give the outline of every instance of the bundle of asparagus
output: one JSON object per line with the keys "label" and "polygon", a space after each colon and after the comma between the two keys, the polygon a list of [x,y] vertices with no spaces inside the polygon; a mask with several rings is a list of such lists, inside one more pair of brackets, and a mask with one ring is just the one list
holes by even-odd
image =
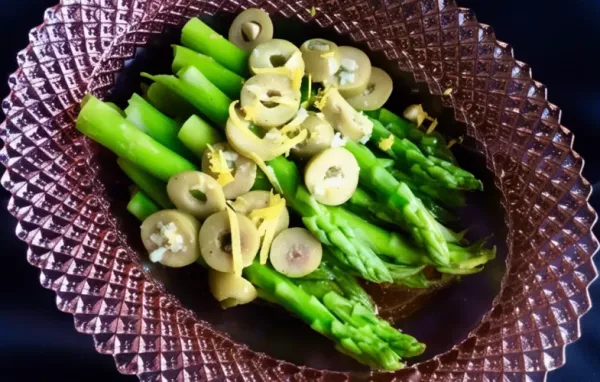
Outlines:
{"label": "bundle of asparagus", "polygon": [[[482,243],[463,247],[464,233],[456,233],[441,223],[453,220],[451,209],[465,204],[462,190],[479,190],[483,186],[473,175],[457,166],[443,139],[425,134],[388,110],[382,109],[370,114],[373,130],[370,139],[389,159],[380,158],[362,141],[344,140],[342,146],[351,153],[360,168],[359,177],[360,186],[344,206],[330,206],[319,203],[303,183],[297,163],[280,155],[260,164],[253,190],[275,189],[301,218],[304,224],[324,246],[323,260],[317,270],[302,278],[290,278],[257,261],[243,269],[244,277],[257,287],[260,297],[280,305],[335,342],[339,350],[374,368],[392,370],[402,367],[401,359],[421,354],[426,346],[393,328],[377,316],[376,308],[355,277],[378,283],[386,282],[424,289],[436,281],[426,277],[426,268],[435,269],[445,278],[478,272],[495,254],[495,249],[486,249]],[[166,182],[175,175],[199,169],[194,163],[211,146],[223,140],[221,129],[225,128],[247,74],[248,54],[222,37],[198,19],[193,19],[183,28],[181,41],[184,46],[174,46],[173,75],[141,75],[152,81],[145,98],[134,95],[123,113],[92,96],[85,97],[77,123],[78,130],[115,153],[121,168],[139,188],[128,205],[128,210],[141,221],[162,209],[173,208],[166,190]],[[320,97],[309,89],[304,95],[306,104],[319,102]],[[250,126],[250,130],[259,137],[265,134],[255,126]],[[394,227],[408,234],[393,232]],[[377,144],[385,140],[389,145]]]}

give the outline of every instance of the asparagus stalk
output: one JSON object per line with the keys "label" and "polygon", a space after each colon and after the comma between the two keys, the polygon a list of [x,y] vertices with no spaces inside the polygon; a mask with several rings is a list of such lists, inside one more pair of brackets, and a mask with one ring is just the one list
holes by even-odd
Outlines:
{"label": "asparagus stalk", "polygon": [[75,127],[81,132],[112,151],[118,156],[129,160],[150,174],[161,180],[166,181],[174,174],[190,170],[195,170],[196,166],[176,153],[162,145],[141,131],[134,125],[101,101],[91,95],[82,108]]}
{"label": "asparagus stalk", "polygon": [[132,197],[130,201],[127,206],[127,210],[133,215],[140,221],[144,221],[148,217],[156,212],[160,211],[160,207],[156,204],[147,196],[141,191],[137,191]]}
{"label": "asparagus stalk", "polygon": [[407,184],[411,190],[423,200],[427,198],[437,201],[451,208],[456,208],[466,206],[465,197],[463,191],[436,187],[427,183],[417,182],[409,175],[403,171],[396,168],[389,169],[389,171],[396,179]]}
{"label": "asparagus stalk", "polygon": [[[431,178],[435,183],[451,189],[466,190],[481,190],[483,187],[481,182],[468,172],[457,167],[450,163],[434,157],[426,157],[415,144],[406,139],[394,136],[394,140],[390,149],[385,151],[388,155],[396,160],[399,165],[409,168],[412,173],[423,179],[427,179]],[[373,123],[372,139],[377,144],[383,140],[389,138],[392,134],[377,120],[370,118]]]}
{"label": "asparagus stalk", "polygon": [[255,181],[251,191],[257,190],[271,191],[273,188],[270,182],[264,172],[259,168],[257,168],[257,171]]}
{"label": "asparagus stalk", "polygon": [[109,106],[119,113],[121,115],[124,117],[126,117],[126,115],[125,111],[120,108],[119,106],[112,102],[105,102],[106,105]]}
{"label": "asparagus stalk", "polygon": [[205,121],[196,115],[192,115],[183,125],[179,131],[177,137],[180,142],[197,157],[201,159],[208,146],[223,141],[222,135]]}
{"label": "asparagus stalk", "polygon": [[400,138],[405,138],[417,145],[424,154],[437,157],[444,160],[452,163],[456,163],[456,159],[447,145],[445,138],[440,134],[435,131],[427,135],[413,123],[384,108],[382,108],[372,116],[381,122],[383,126],[396,136]]}
{"label": "asparagus stalk", "polygon": [[174,55],[174,59],[172,65],[172,69],[173,73],[177,73],[182,69],[189,66],[193,66],[205,75],[207,79],[228,96],[233,99],[239,98],[244,81],[242,77],[222,66],[211,57],[196,52],[190,49],[177,45],[173,45]]}
{"label": "asparagus stalk", "polygon": [[[396,370],[402,367],[400,352],[408,356],[419,354],[424,350],[424,345],[419,343],[411,337],[395,331],[397,335],[392,334],[388,324],[379,319],[371,321],[370,311],[361,304],[354,304],[334,292],[330,292],[322,298],[330,306],[327,306],[317,298],[296,285],[289,279],[270,268],[255,263],[244,269],[244,275],[248,280],[268,294],[270,299],[276,301],[281,305],[307,323],[315,330],[335,341],[340,350],[362,362],[378,368],[389,370]],[[399,340],[386,342],[387,338]]]}
{"label": "asparagus stalk", "polygon": [[249,54],[230,42],[211,28],[206,24],[197,18],[191,18],[182,29],[181,40],[182,45],[207,56],[211,57],[219,63],[228,69],[239,75],[244,76],[248,73],[248,60]]}
{"label": "asparagus stalk", "polygon": [[166,184],[146,172],[138,166],[131,162],[123,158],[118,158],[117,163],[119,166],[132,181],[152,200],[164,209],[174,207],[166,191]]}
{"label": "asparagus stalk", "polygon": [[[409,231],[408,225],[404,220],[403,216],[393,212],[386,208],[363,189],[358,188],[348,202],[350,209],[363,215],[370,215],[383,222],[398,226],[404,230]],[[455,232],[436,221],[437,226],[444,238],[449,243],[459,244],[463,241],[466,231],[459,233]]]}
{"label": "asparagus stalk", "polygon": [[194,159],[193,155],[182,143],[178,138],[178,133],[181,127],[177,122],[163,114],[140,96],[135,94],[128,100],[129,105],[125,110],[127,120],[131,122],[152,138],[166,147],[183,156],[189,159]]}
{"label": "asparagus stalk", "polygon": [[420,200],[416,198],[408,186],[398,181],[384,168],[380,165],[375,155],[365,146],[349,140],[344,147],[354,155],[360,167],[359,181],[362,186],[369,189],[377,195],[378,199],[386,202],[386,206],[396,212],[399,216],[403,216],[413,238],[426,249],[433,261],[440,266],[445,266],[449,265],[448,249],[445,240],[436,225],[436,221],[425,208]]}
{"label": "asparagus stalk", "polygon": [[224,126],[228,118],[228,110],[231,100],[227,96],[208,80],[204,74],[194,67],[187,67],[177,72],[177,77],[170,75],[159,75],[153,76],[142,72],[142,76],[162,84],[178,95],[183,98],[218,126]]}
{"label": "asparagus stalk", "polygon": [[148,88],[145,96],[152,105],[163,113],[173,118],[180,118],[184,120],[193,114],[195,110],[190,104],[174,92],[159,82],[153,82]]}

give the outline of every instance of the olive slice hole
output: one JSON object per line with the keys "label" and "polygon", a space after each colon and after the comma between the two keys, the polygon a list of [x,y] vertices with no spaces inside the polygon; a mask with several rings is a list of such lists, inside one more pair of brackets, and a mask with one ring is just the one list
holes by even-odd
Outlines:
{"label": "olive slice hole", "polygon": [[289,58],[284,56],[284,55],[279,54],[275,54],[270,56],[270,63],[271,63],[273,67],[277,68],[278,67],[282,67],[285,65]]}
{"label": "olive slice hole", "polygon": [[305,254],[310,250],[303,245],[295,245],[290,248],[290,249],[287,255],[288,259],[291,264],[295,264],[302,263],[307,259],[307,255]]}
{"label": "olive slice hole", "polygon": [[202,202],[206,202],[207,201],[207,197],[205,193],[197,189],[193,189],[189,190],[190,195],[196,199]]}
{"label": "olive slice hole", "polygon": [[325,179],[329,179],[342,178],[344,177],[343,173],[340,167],[336,166],[331,166],[333,167],[329,167],[325,175]]}
{"label": "olive slice hole", "polygon": [[[281,93],[280,91],[271,89],[267,91],[267,97],[271,98],[272,97],[281,97]],[[272,101],[267,101],[269,100],[260,102],[267,108],[273,108],[278,107],[279,103]]]}
{"label": "olive slice hole", "polygon": [[328,52],[330,49],[329,45],[321,41],[317,40],[311,40],[308,45],[308,49],[321,52]]}
{"label": "olive slice hole", "polygon": [[242,37],[245,42],[251,42],[255,40],[260,34],[262,29],[261,25],[253,21],[249,22],[247,22],[242,25],[242,34],[241,32]]}
{"label": "olive slice hole", "polygon": [[372,93],[375,89],[375,84],[369,84],[365,90],[363,91],[363,95],[368,95]]}
{"label": "olive slice hole", "polygon": [[229,231],[224,231],[219,234],[218,240],[220,249],[224,252],[230,254],[232,254],[232,243],[231,232]]}

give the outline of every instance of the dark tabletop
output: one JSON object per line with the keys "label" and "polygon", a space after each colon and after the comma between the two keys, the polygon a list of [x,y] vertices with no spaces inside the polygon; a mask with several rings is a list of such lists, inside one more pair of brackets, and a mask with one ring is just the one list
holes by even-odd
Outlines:
{"label": "dark tabletop", "polygon": [[[600,77],[595,56],[600,45],[600,2],[593,0],[495,0],[458,0],[460,5],[474,9],[480,21],[494,26],[497,35],[500,39],[511,43],[519,60],[529,63],[533,67],[534,77],[549,87],[549,100],[563,109],[563,124],[576,133],[575,149],[586,159],[585,177],[600,190],[600,155],[597,144],[600,140],[600,91]],[[0,378],[4,381],[132,381],[136,378],[120,375],[116,370],[112,358],[95,352],[91,336],[79,334],[74,330],[72,316],[57,311],[53,292],[43,289],[38,282],[40,272],[25,261],[25,245],[14,238],[15,221],[5,210],[9,194],[0,190],[0,244],[3,260],[0,269]],[[3,39],[0,54],[0,97],[7,95],[6,77],[16,69],[16,52],[26,46],[29,29],[41,23],[44,9],[55,4],[59,0],[0,0],[0,35]],[[549,382],[568,381],[589,382],[600,380],[600,283],[591,287],[592,297],[596,305],[582,320],[582,338],[567,348],[567,365],[549,375]],[[600,206],[600,196],[596,193],[591,198],[597,210]]]}

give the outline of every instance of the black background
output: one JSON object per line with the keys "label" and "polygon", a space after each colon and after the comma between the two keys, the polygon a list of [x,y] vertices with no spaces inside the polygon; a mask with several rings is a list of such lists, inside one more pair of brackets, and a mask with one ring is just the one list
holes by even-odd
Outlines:
{"label": "black background", "polygon": [[[600,157],[597,146],[600,136],[600,76],[598,70],[597,50],[600,45],[600,0],[571,0],[567,1],[547,0],[458,0],[460,5],[474,9],[480,21],[494,26],[497,37],[511,43],[519,60],[529,63],[534,68],[534,77],[549,87],[549,100],[563,109],[563,124],[576,133],[575,149],[587,160],[584,174],[591,183],[600,186]],[[1,379],[7,381],[133,381],[134,377],[119,375],[111,357],[95,353],[91,337],[77,333],[73,327],[72,317],[56,310],[54,293],[44,289],[38,283],[39,271],[26,263],[25,245],[14,237],[15,220],[4,210],[9,198],[7,192],[0,190],[0,244],[2,256],[0,267],[0,363]],[[6,79],[16,68],[16,53],[27,45],[28,30],[41,23],[44,9],[55,4],[57,0],[0,0],[0,35],[3,39],[0,54],[0,97],[8,94]],[[583,382],[600,380],[600,286],[597,282],[590,289],[597,306],[582,319],[582,339],[567,348],[567,365],[549,375],[548,381],[578,381]],[[598,210],[600,197],[594,194],[591,200]]]}

